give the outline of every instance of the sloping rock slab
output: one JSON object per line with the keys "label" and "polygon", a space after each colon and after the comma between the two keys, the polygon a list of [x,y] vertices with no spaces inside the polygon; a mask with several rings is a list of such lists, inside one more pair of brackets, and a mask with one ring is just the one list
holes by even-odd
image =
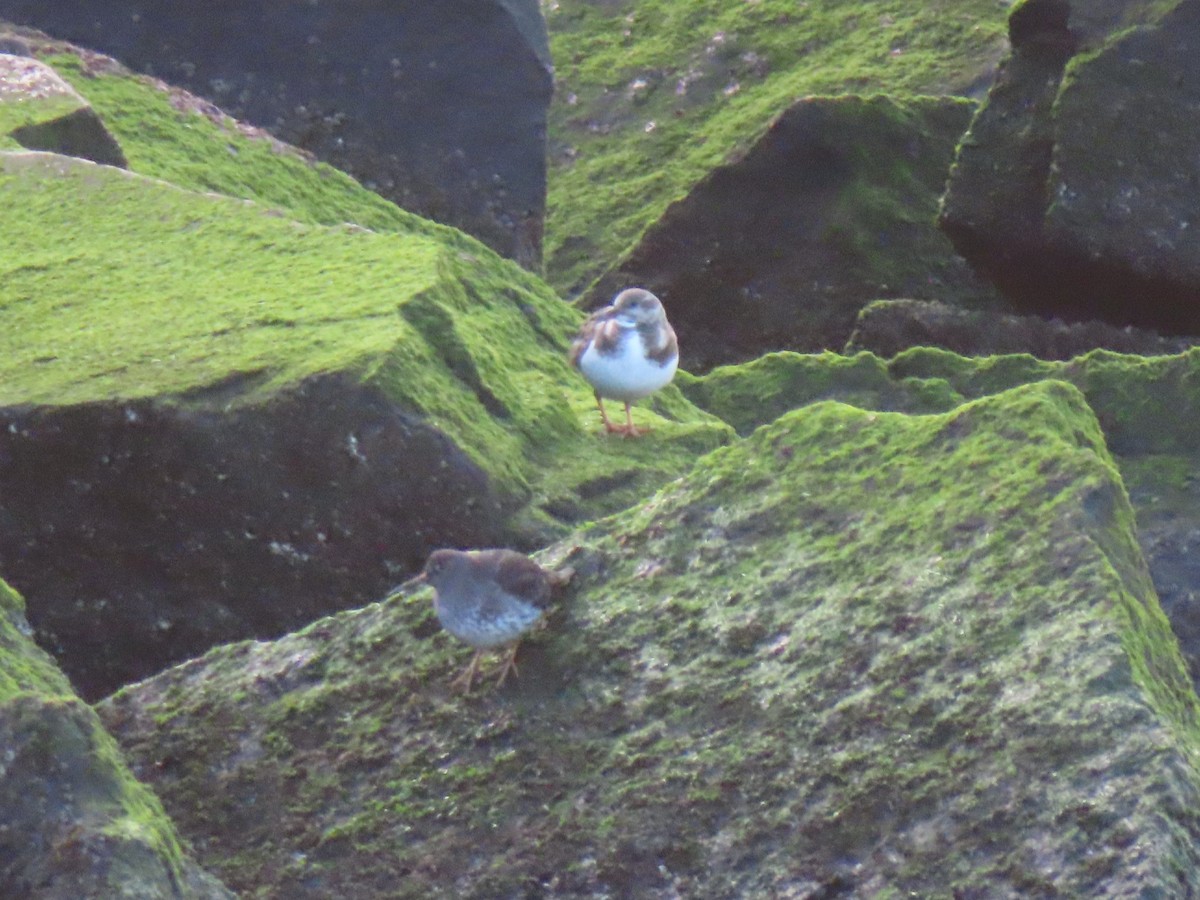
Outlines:
{"label": "sloping rock slab", "polygon": [[741,157],[716,169],[669,209],[619,265],[598,281],[584,302],[591,307],[607,301],[618,287],[639,284],[659,294],[679,335],[683,366],[701,372],[719,364],[745,360],[767,351],[839,349],[846,343],[862,305],[880,297],[914,295],[980,304],[998,299],[975,278],[932,222],[955,146],[968,123],[973,106],[962,100],[839,97],[802,99],[780,116],[762,138]]}
{"label": "sloping rock slab", "polygon": [[1144,358],[1097,351],[1067,362],[1042,361],[1024,354],[970,360],[936,348],[913,348],[888,361],[866,353],[849,356],[776,353],[745,364],[719,368],[701,378],[681,374],[681,388],[693,402],[728,422],[743,435],[789,411],[821,400],[836,399],[869,410],[893,410],[924,414],[944,412],[970,400],[1048,378],[1069,381],[1082,390],[1101,423],[1107,444],[1116,459],[1137,514],[1137,533],[1162,605],[1178,638],[1196,686],[1200,689],[1200,562],[1195,549],[1200,542],[1200,401],[1200,351],[1194,349],[1172,357]]}
{"label": "sloping rock slab", "polygon": [[1193,116],[1200,99],[1200,2],[1152,3],[1123,0],[1083,3],[1060,0],[1029,0],[1015,6],[1010,19],[1011,55],[962,144],[947,189],[940,223],[961,253],[1011,297],[1026,308],[1080,319],[1101,318],[1118,325],[1139,324],[1175,333],[1200,333],[1200,237],[1195,227],[1195,188],[1187,174],[1199,166]]}
{"label": "sloping rock slab", "polygon": [[23,147],[80,157],[104,164],[125,167],[127,163],[119,144],[107,130],[96,113],[79,94],[49,67],[31,58],[0,52],[0,133],[6,133]]}
{"label": "sloping rock slab", "polygon": [[1097,321],[1071,323],[1029,315],[1018,316],[987,310],[968,310],[937,301],[905,300],[880,300],[862,308],[844,352],[850,354],[865,351],[884,357],[892,357],[911,347],[937,347],[965,356],[988,356],[1025,353],[1047,360],[1067,360],[1097,349],[1150,356],[1176,354],[1200,341],[1162,336],[1151,330],[1117,326]]}
{"label": "sloping rock slab", "polygon": [[566,347],[581,317],[529,274],[458,233],[394,234],[304,225],[248,203],[181,190],[160,182],[64,156],[0,153],[0,247],[0,556],[13,583],[26,594],[38,636],[89,700],[233,638],[277,636],[330,611],[376,600],[439,546],[491,543],[541,547],[576,523],[628,507],[733,434],[669,388],[635,411],[641,423],[659,425],[645,441],[608,440],[601,436],[591,389],[566,361]]}
{"label": "sloping rock slab", "polygon": [[453,0],[432,5],[421,1],[348,4],[331,0],[250,3],[234,0],[198,5],[189,2],[125,0],[98,8],[87,0],[64,0],[54,3],[0,0],[0,17],[115,56],[130,67],[156,76],[215,102],[234,117],[271,130],[280,139],[315,154],[405,208],[468,232],[500,252],[534,268],[540,263],[545,194],[545,121],[553,83],[545,27],[536,0]]}
{"label": "sloping rock slab", "polygon": [[77,900],[81,898],[131,897],[168,900],[232,898],[232,894],[186,855],[157,798],[131,776],[112,737],[104,731],[95,712],[72,693],[66,678],[31,640],[20,596],[0,580],[0,788],[0,896],[14,900]]}
{"label": "sloping rock slab", "polygon": [[828,402],[786,416],[739,444],[713,454],[641,507],[598,524],[548,552],[543,561],[575,565],[574,592],[546,634],[526,643],[517,680],[462,698],[446,684],[470,652],[436,629],[427,591],[328,619],[275,643],[228,646],[104,701],[101,716],[211,866],[238,890],[287,897],[705,896],[1047,895],[1108,896],[1147,891],[1180,897],[1200,887],[1197,703],[1134,539],[1132,512],[1089,408],[1076,388],[1057,382],[1024,387],[935,417],[871,413]]}

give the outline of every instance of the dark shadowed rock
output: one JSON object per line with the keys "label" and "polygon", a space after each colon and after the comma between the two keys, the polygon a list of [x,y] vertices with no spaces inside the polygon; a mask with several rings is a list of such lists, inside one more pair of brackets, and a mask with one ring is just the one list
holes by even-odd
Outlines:
{"label": "dark shadowed rock", "polygon": [[1198,155],[1193,118],[1200,99],[1200,2],[1154,3],[1111,1],[1072,4],[1062,0],[1030,0],[1015,7],[1009,23],[1013,52],[961,145],[944,200],[941,224],[962,254],[1020,305],[1046,314],[1148,326],[1175,333],[1200,332],[1200,235],[1195,227]]}
{"label": "dark shadowed rock", "polygon": [[[23,147],[79,157],[99,163],[123,167],[127,165],[122,149],[87,102],[49,67],[34,59],[6,52],[0,46],[0,133],[5,133]],[[23,45],[15,44],[9,49],[20,50]]]}
{"label": "dark shadowed rock", "polygon": [[223,641],[284,633],[330,610],[377,596],[382,587],[419,568],[430,550],[439,546],[481,546],[512,538],[505,522],[515,509],[495,494],[487,476],[446,435],[396,406],[378,389],[338,376],[315,379],[270,400],[227,411],[224,402],[245,392],[256,378],[234,378],[191,398],[0,410],[0,551],[8,578],[37,599],[29,614],[42,645],[54,649],[68,675],[86,697],[95,698]]}
{"label": "dark shadowed rock", "polygon": [[0,895],[9,900],[71,900],[127,897],[149,900],[230,900],[234,896],[186,855],[157,798],[131,776],[112,737],[105,732],[95,712],[77,697],[51,659],[30,640],[21,598],[0,580],[0,754]]}
{"label": "dark shadowed rock", "polygon": [[903,300],[885,300],[869,304],[861,312],[844,352],[868,351],[883,357],[891,357],[911,347],[922,346],[939,347],[964,356],[987,356],[1022,353],[1049,360],[1066,360],[1096,349],[1143,355],[1164,355],[1177,353],[1200,341],[1161,336],[1150,330],[1116,326],[1096,321],[1072,323],[1030,315],[1018,316],[987,310],[968,310],[935,301]]}
{"label": "dark shadowed rock", "polygon": [[238,890],[287,897],[509,897],[1118,896],[1143,892],[1182,897],[1200,887],[1200,779],[1196,767],[1197,703],[1134,539],[1132,512],[1091,413],[1076,388],[1052,381],[1025,387],[936,416],[871,413],[829,402],[788,414],[740,443],[699,460],[694,471],[634,510],[599,522],[546,552],[541,562],[575,567],[572,590],[545,633],[527,640],[516,680],[465,698],[448,687],[464,648],[437,628],[427,590],[323,621],[274,643],[228,646],[118,694],[101,705],[102,718],[214,870]]}
{"label": "dark shadowed rock", "polygon": [[214,101],[233,116],[270,129],[277,137],[326,160],[407,209],[460,228],[528,267],[539,267],[545,198],[545,118],[553,84],[545,28],[536,0],[447,0],[433,4],[416,0],[292,0],[288,2],[221,0],[200,5],[176,0],[123,0],[98,6],[86,0],[0,0],[0,17],[109,53],[129,65]]}
{"label": "dark shadowed rock", "polygon": [[743,157],[715,169],[647,231],[638,245],[589,292],[587,306],[606,302],[617,288],[636,283],[659,294],[679,335],[683,367],[699,371],[773,350],[840,349],[849,337],[859,310],[868,301],[887,295],[947,298],[976,306],[998,299],[976,279],[934,225],[936,205],[954,149],[973,109],[967,101],[934,99],[900,102],[885,98],[802,99],[784,113]]}

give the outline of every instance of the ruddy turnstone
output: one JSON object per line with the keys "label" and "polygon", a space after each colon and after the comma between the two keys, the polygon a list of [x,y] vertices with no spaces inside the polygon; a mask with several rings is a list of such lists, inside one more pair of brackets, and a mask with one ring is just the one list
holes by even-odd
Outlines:
{"label": "ruddy turnstone", "polygon": [[[678,363],[678,347],[675,333],[667,320],[662,304],[655,295],[641,288],[631,288],[619,292],[611,305],[597,311],[584,324],[572,344],[569,358],[593,387],[606,431],[635,436],[642,433],[632,422],[631,403],[663,387],[673,379]],[[627,423],[623,426],[613,425],[602,404],[605,397],[624,402]]]}
{"label": "ruddy turnstone", "polygon": [[531,559],[520,553],[506,549],[471,551],[440,549],[430,554],[420,578],[435,588],[434,608],[443,628],[477,649],[469,665],[452,683],[469,691],[483,653],[489,648],[512,643],[496,686],[502,685],[510,672],[517,673],[516,656],[519,639],[540,620],[550,602],[552,587],[559,575],[548,572]]}

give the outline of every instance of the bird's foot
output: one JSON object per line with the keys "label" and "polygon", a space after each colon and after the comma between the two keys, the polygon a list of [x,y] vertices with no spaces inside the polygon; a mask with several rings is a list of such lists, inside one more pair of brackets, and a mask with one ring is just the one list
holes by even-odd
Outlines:
{"label": "bird's foot", "polygon": [[451,681],[451,688],[456,689],[460,688],[465,693],[469,693],[478,669],[478,665],[484,651],[476,651],[470,663],[466,669]]}
{"label": "bird's foot", "polygon": [[516,662],[516,658],[518,646],[514,645],[506,657],[500,676],[496,683],[497,688],[502,686],[511,671],[515,677],[519,672]]}

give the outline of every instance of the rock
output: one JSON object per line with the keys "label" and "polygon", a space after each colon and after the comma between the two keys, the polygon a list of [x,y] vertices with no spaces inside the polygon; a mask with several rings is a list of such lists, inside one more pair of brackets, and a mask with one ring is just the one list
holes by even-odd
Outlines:
{"label": "rock", "polygon": [[[556,90],[550,109],[548,228],[546,239],[546,277],[560,293],[574,300],[589,290],[594,281],[637,247],[644,232],[662,219],[670,204],[688,196],[717,167],[746,157],[778,116],[804,97],[890,94],[902,107],[913,97],[947,96],[982,97],[1007,49],[1006,30],[1007,6],[987,0],[960,0],[951,14],[932,4],[894,5],[875,16],[854,3],[777,7],[770,3],[698,4],[690,0],[660,0],[651,5],[591,0],[555,0],[544,5],[555,65]],[[936,193],[941,194],[944,171],[938,177]],[[885,146],[883,159],[895,152]]]}
{"label": "rock", "polygon": [[725,420],[744,435],[793,409],[832,398],[867,409],[929,414],[949,411],[965,402],[1023,385],[1049,379],[1073,382],[1084,393],[1099,420],[1137,515],[1137,534],[1163,608],[1175,632],[1198,690],[1200,686],[1200,572],[1193,550],[1200,535],[1200,489],[1193,474],[1200,469],[1200,389],[1200,349],[1169,357],[1147,358],[1096,351],[1070,361],[1040,361],[1027,354],[971,359],[933,348],[913,348],[887,362],[865,352],[851,356],[775,353],[745,364],[718,368],[702,377],[680,375],[680,390],[700,407]]}
{"label": "rock", "polygon": [[1127,354],[1167,355],[1181,352],[1200,340],[1164,337],[1152,331],[1127,326],[1122,328],[1097,321],[1070,323],[1033,316],[1008,315],[994,311],[960,309],[943,302],[911,300],[882,300],[870,304],[862,309],[844,352],[850,354],[866,351],[890,358],[909,348],[920,346],[938,347],[965,356],[987,356],[1023,353],[1050,360],[1066,360],[1099,348]]}
{"label": "rock", "polygon": [[131,776],[112,737],[105,732],[95,712],[72,693],[68,682],[49,657],[30,640],[21,597],[0,580],[0,745],[4,748],[0,758],[0,896],[33,900],[74,900],[85,897],[132,897],[170,900],[234,897],[214,877],[199,868],[183,848],[158,799]]}
{"label": "rock", "polygon": [[1083,395],[1062,382],[1044,382],[985,399],[936,417],[874,413],[826,402],[786,415],[739,444],[716,452],[642,506],[591,526],[541,555],[545,564],[574,564],[573,592],[547,633],[526,642],[518,679],[464,699],[448,689],[463,649],[434,626],[428,590],[326,620],[274,643],[229,646],[121,692],[101,705],[102,718],[211,866],[237,890],[297,898],[360,895],[496,897],[532,890],[552,896],[777,896],[911,894],[1112,896],[1141,890],[1181,896],[1197,889],[1200,783],[1194,761],[1198,706],[1138,549],[1129,504]]}
{"label": "rock", "polygon": [[104,164],[123,167],[127,165],[122,149],[87,102],[49,67],[33,59],[0,51],[0,136],[7,135],[22,147],[74,156]]}
{"label": "rock", "polygon": [[553,82],[545,29],[536,0],[455,0],[432,5],[418,1],[361,4],[322,0],[269,3],[222,2],[201,7],[185,2],[119,2],[98,9],[86,0],[55,3],[2,0],[1,17],[110,54],[126,64],[207,97],[236,118],[270,129],[276,136],[340,168],[403,207],[465,231],[530,268],[539,268],[545,200],[545,121]]}
{"label": "rock", "polygon": [[733,436],[728,426],[698,411],[671,387],[634,411],[641,423],[658,426],[645,441],[605,441],[588,384],[567,364],[567,347],[582,318],[537,280],[470,239],[436,226],[403,234],[301,224],[247,202],[184,191],[159,181],[65,157],[33,153],[0,155],[0,241],[8,268],[0,293],[0,333],[10,337],[0,356],[0,552],[6,574],[27,597],[37,635],[89,700],[229,639],[277,636],[334,609],[363,605],[418,569],[431,549],[446,545],[541,546],[573,524],[627,507]]}
{"label": "rock", "polygon": [[997,300],[976,280],[932,222],[955,145],[971,116],[971,104],[947,98],[900,102],[885,98],[805,98],[791,107],[743,157],[716,168],[648,230],[628,256],[592,288],[585,306],[607,302],[618,287],[641,284],[656,293],[663,301],[679,337],[683,367],[702,372],[718,364],[746,360],[767,351],[837,349],[845,344],[860,308],[870,300],[888,294],[954,298],[957,303],[983,305]]}
{"label": "rock", "polygon": [[1075,319],[1101,319],[1120,326],[1135,324],[1173,333],[1200,333],[1200,236],[1193,234],[1195,186],[1179,173],[1194,171],[1197,161],[1191,118],[1200,98],[1200,5],[1192,0],[1150,6],[1116,0],[1088,4],[1049,0],[1030,0],[1015,7],[1009,20],[1013,52],[963,141],[944,200],[940,223],[961,253],[1024,309]]}

